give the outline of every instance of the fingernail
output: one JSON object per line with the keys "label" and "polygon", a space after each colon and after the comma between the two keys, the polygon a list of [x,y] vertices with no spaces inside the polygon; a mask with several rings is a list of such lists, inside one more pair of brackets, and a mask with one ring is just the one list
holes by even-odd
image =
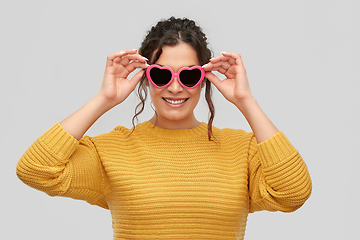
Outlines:
{"label": "fingernail", "polygon": [[201,67],[203,68],[207,66],[209,64],[205,64]]}
{"label": "fingernail", "polygon": [[125,52],[121,51],[123,52],[119,52],[119,54],[125,54]]}
{"label": "fingernail", "polygon": [[148,61],[149,61],[146,57],[142,56],[142,58]]}
{"label": "fingernail", "polygon": [[224,53],[226,54],[228,52],[221,52],[221,54],[225,54]]}

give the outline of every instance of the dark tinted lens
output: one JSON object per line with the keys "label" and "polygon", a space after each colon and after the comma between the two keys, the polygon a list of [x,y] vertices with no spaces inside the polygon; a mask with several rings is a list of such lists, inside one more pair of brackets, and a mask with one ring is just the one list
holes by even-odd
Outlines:
{"label": "dark tinted lens", "polygon": [[180,72],[180,80],[184,85],[188,87],[192,87],[198,83],[201,77],[201,71],[198,69],[193,69],[191,70],[184,70]]}
{"label": "dark tinted lens", "polygon": [[156,85],[161,87],[162,86],[166,85],[171,79],[172,75],[170,71],[166,69],[152,68],[150,71],[150,75],[152,80]]}

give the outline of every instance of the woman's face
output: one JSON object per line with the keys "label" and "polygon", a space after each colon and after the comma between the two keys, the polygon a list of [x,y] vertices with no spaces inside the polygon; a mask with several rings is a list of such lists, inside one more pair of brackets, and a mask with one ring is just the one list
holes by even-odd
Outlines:
{"label": "woman's face", "polygon": [[[161,89],[154,86],[150,83],[148,83],[151,100],[156,110],[157,116],[155,115],[149,122],[162,128],[177,129],[188,129],[197,127],[200,123],[195,119],[194,110],[199,100],[203,84],[200,84],[196,87],[192,89],[187,89],[181,86],[176,77],[169,86]],[[189,44],[183,42],[173,46],[162,46],[162,53],[159,58],[155,63],[162,66],[168,66],[176,73],[183,67],[188,67],[196,65],[199,65],[199,63],[196,52]]]}

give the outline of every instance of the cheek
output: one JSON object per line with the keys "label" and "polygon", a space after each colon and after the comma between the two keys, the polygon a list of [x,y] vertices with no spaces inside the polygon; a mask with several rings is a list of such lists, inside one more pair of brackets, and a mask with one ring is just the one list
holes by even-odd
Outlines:
{"label": "cheek", "polygon": [[152,97],[157,89],[153,89],[156,87],[152,86],[152,84],[148,84],[147,87],[148,85],[149,92]]}
{"label": "cheek", "polygon": [[194,105],[195,104],[197,105],[199,101],[201,94],[201,89],[202,89],[199,85],[197,89],[197,90],[193,92],[191,93],[193,94],[191,94],[194,101]]}
{"label": "cheek", "polygon": [[155,87],[150,84],[148,88],[149,88],[149,92],[150,98],[152,101],[153,102],[154,102],[158,100],[158,96],[159,96],[162,90],[163,89],[159,89]]}
{"label": "cheek", "polygon": [[153,103],[155,98],[154,96],[154,92],[150,89],[149,88],[149,93],[150,99]]}

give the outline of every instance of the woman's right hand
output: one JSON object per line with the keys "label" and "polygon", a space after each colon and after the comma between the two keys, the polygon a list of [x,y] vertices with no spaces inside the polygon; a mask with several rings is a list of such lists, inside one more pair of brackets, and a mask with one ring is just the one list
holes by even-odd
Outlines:
{"label": "woman's right hand", "polygon": [[137,50],[126,49],[112,54],[107,57],[106,67],[103,81],[101,89],[98,95],[102,97],[110,108],[111,108],[119,104],[125,100],[135,88],[137,84],[140,80],[143,75],[143,71],[140,71],[133,76],[130,80],[127,79],[130,73],[131,73],[138,68],[143,69],[148,68],[147,59],[138,54],[136,54]]}

